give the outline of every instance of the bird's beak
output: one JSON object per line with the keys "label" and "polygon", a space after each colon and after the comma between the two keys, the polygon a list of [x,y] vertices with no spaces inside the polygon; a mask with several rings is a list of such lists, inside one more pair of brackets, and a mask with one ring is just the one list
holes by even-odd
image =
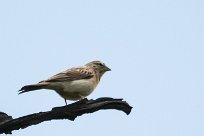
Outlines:
{"label": "bird's beak", "polygon": [[106,66],[106,71],[111,71],[111,69]]}

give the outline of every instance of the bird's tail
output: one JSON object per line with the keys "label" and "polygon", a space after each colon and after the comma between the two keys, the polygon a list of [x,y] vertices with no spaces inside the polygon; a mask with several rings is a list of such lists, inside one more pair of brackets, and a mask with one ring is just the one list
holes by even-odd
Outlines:
{"label": "bird's tail", "polygon": [[24,86],[19,90],[19,94],[21,94],[27,92],[36,90],[43,89],[43,87],[46,85],[42,84],[35,84],[31,85],[28,85]]}

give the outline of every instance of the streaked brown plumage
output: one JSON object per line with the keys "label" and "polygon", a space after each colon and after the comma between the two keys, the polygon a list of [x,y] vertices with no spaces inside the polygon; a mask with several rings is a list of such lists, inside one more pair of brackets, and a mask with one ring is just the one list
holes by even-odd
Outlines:
{"label": "streaked brown plumage", "polygon": [[19,94],[31,91],[42,89],[48,89],[56,91],[58,94],[66,100],[77,100],[82,99],[88,96],[94,90],[98,83],[99,83],[100,79],[106,71],[110,71],[110,69],[103,63],[99,61],[93,61],[83,66],[69,69],[65,71],[55,75],[51,77],[46,80],[41,81],[37,84],[27,85],[23,87],[19,90]]}

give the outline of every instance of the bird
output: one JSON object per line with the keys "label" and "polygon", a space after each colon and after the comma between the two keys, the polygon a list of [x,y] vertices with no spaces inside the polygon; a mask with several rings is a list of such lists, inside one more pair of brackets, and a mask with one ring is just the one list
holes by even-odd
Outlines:
{"label": "bird", "polygon": [[26,85],[22,87],[19,91],[19,95],[20,94],[41,89],[44,89],[53,90],[61,96],[65,101],[66,106],[67,105],[67,101],[66,100],[71,100],[75,101],[84,99],[85,98],[93,92],[100,81],[101,77],[108,71],[112,70],[103,63],[103,62],[96,60],[83,65],[85,66],[74,67],[66,70],[51,77],[46,80],[41,81],[36,84]]}

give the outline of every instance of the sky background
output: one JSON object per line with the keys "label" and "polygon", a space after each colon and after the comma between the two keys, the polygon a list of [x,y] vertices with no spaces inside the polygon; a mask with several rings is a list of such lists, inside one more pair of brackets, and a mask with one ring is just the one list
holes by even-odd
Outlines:
{"label": "sky background", "polygon": [[77,118],[74,122],[67,120],[61,120],[45,122],[19,131],[13,131],[13,136],[26,135],[47,135],[51,136],[62,135],[77,135],[103,136],[107,135],[128,136],[204,136],[204,130],[204,42],[204,4],[203,0],[147,0],[140,1],[136,0],[105,0],[101,1],[91,0],[60,0],[56,1],[52,0],[35,0],[31,1],[23,0],[6,0],[0,2],[0,57],[1,67],[0,71],[1,79],[0,110],[16,118],[25,115],[42,111],[47,111],[54,107],[64,105],[64,100],[57,95],[54,91],[44,90],[29,93],[22,95],[18,95],[17,92],[23,85],[35,83],[74,66],[78,66],[83,65],[92,60],[101,60],[113,70],[105,74],[96,90],[87,98],[94,99],[102,97],[124,98],[133,108],[129,117],[122,112],[114,110],[101,111],[91,114],[87,114]]}

